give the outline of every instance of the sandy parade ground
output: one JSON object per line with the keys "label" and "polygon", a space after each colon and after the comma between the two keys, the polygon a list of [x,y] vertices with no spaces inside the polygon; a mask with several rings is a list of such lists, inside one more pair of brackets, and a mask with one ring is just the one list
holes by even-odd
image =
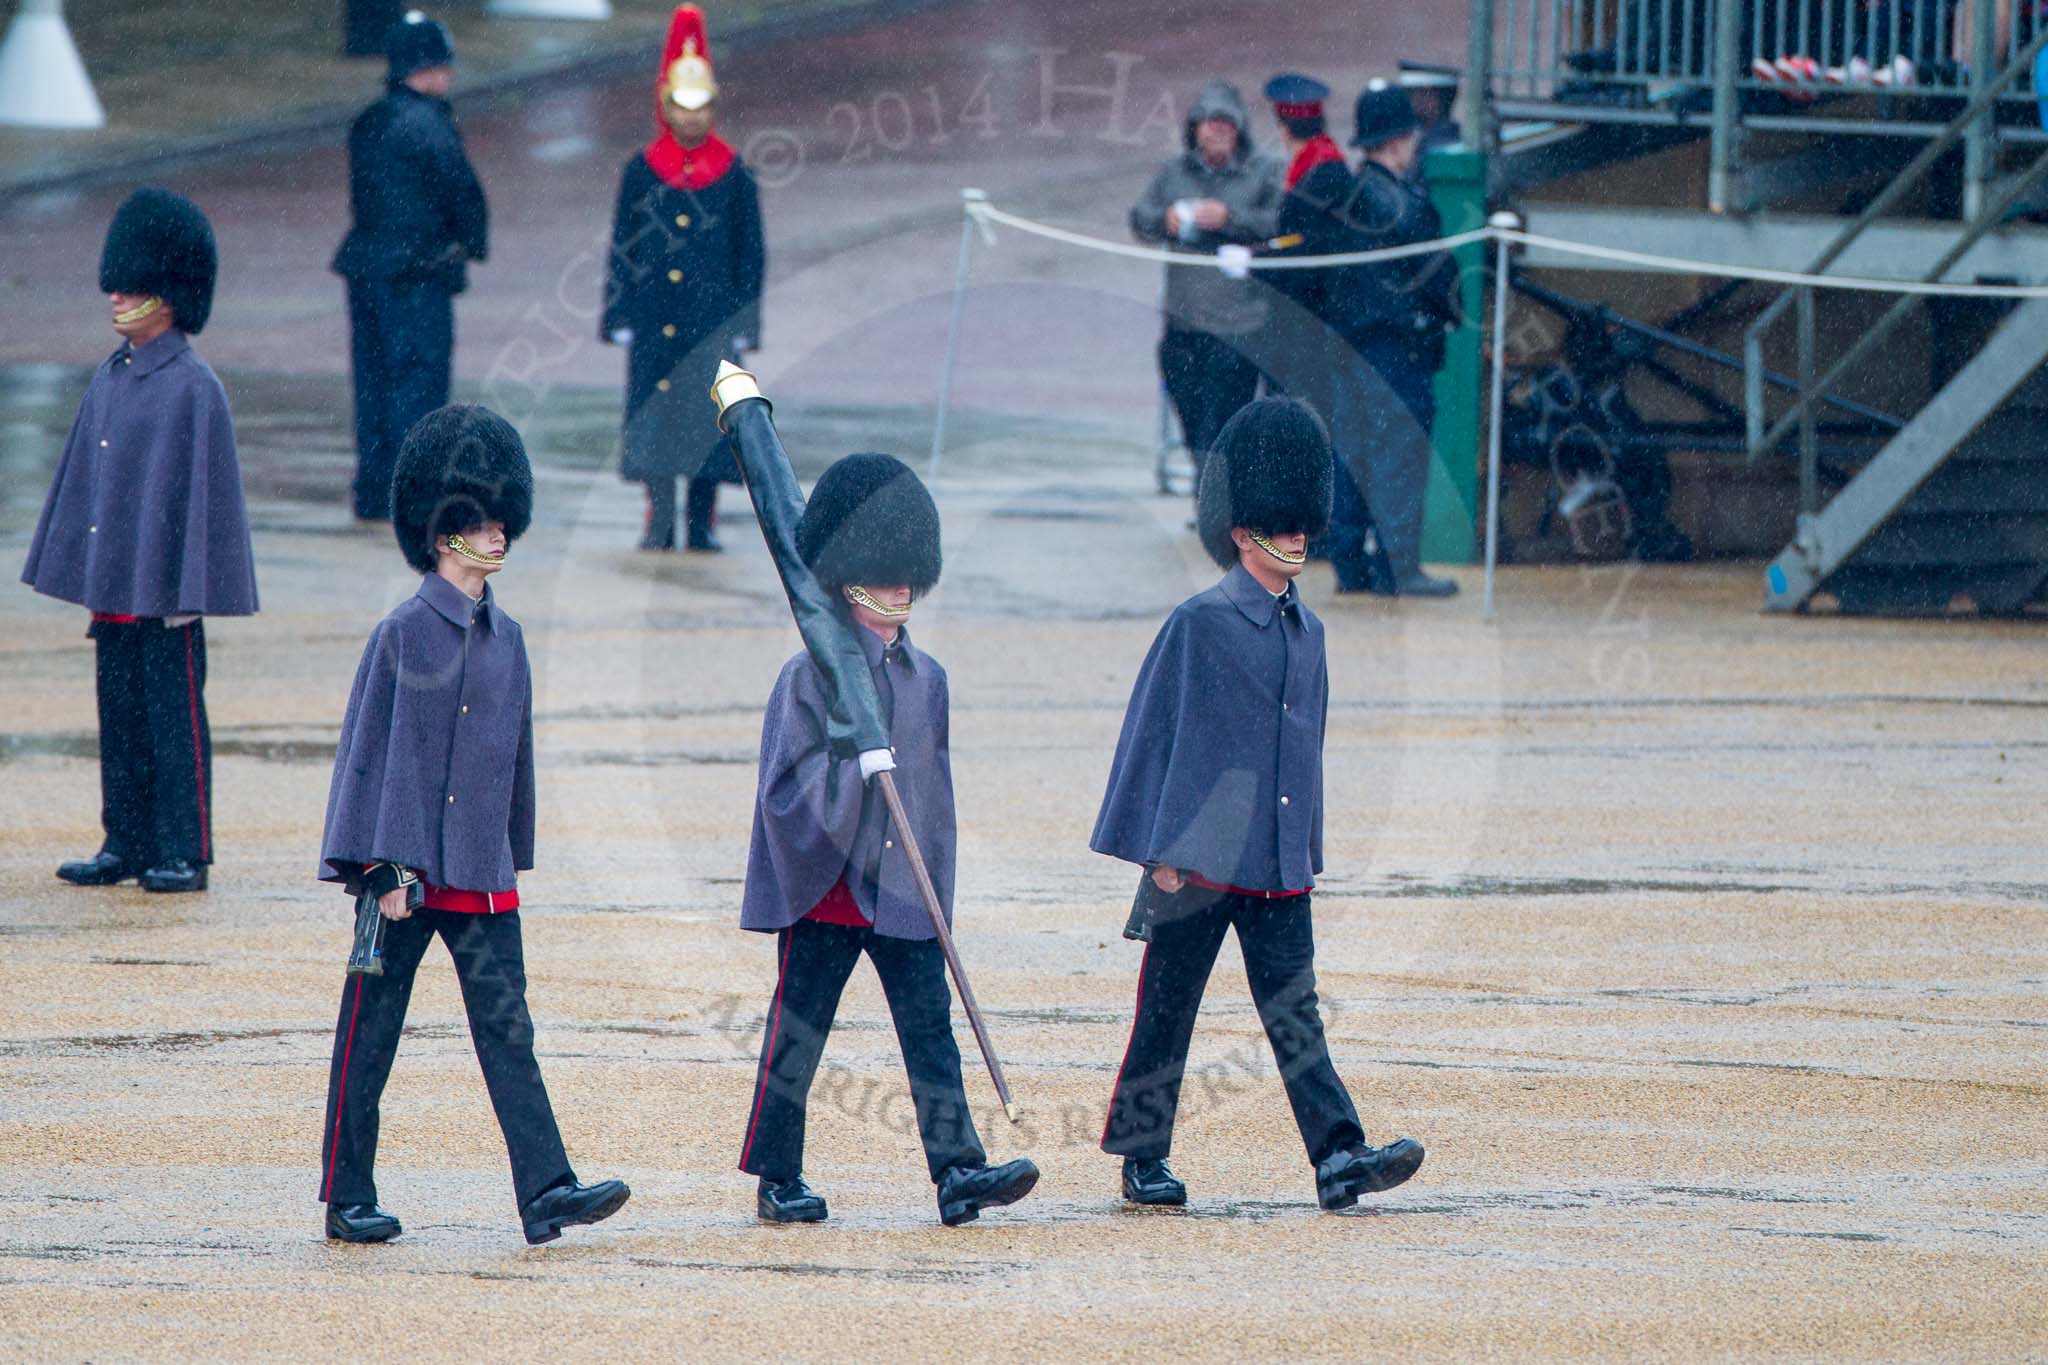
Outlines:
{"label": "sandy parade ground", "polygon": [[[1088,422],[967,423],[935,486],[947,525],[947,578],[912,627],[952,674],[964,954],[1026,1114],[1009,1127],[960,1027],[992,1156],[1033,1155],[1046,1177],[1029,1201],[956,1231],[937,1225],[885,1007],[870,971],[856,973],[814,1097],[808,1175],[833,1203],[825,1226],[762,1227],[736,1160],[774,968],[769,941],[736,929],[761,700],[796,639],[740,494],[727,495],[724,557],[636,554],[637,498],[550,427],[537,428],[542,512],[498,588],[527,631],[536,667],[543,839],[524,914],[541,1057],[580,1175],[628,1178],[635,1199],[611,1222],[527,1249],[445,956],[428,958],[386,1105],[380,1191],[408,1228],[388,1247],[331,1246],[320,1237],[316,1148],[347,926],[345,898],[311,880],[334,737],[362,637],[413,584],[387,539],[333,510],[345,453],[250,387],[245,427],[266,610],[211,634],[219,866],[203,897],[67,889],[50,872],[97,838],[90,657],[78,613],[16,591],[0,598],[0,1353],[38,1359],[530,1354],[968,1357],[1746,1355],[1905,1359],[2039,1356],[2048,1237],[2041,1037],[2048,1020],[2040,853],[2044,688],[2038,631],[2021,624],[1763,618],[1753,568],[1509,570],[1493,626],[1471,590],[1449,605],[1334,599],[1325,572],[1304,580],[1331,644],[1327,870],[1317,897],[1321,979],[1335,1055],[1374,1139],[1413,1134],[1431,1151],[1419,1178],[1344,1215],[1323,1214],[1231,946],[1209,990],[1174,1161],[1194,1192],[1185,1214],[1126,1212],[1095,1138],[1128,1028],[1138,949],[1118,936],[1133,877],[1085,847],[1132,673],[1165,610],[1211,577],[1182,529],[1184,503],[1151,494],[1144,447]],[[808,474],[841,449],[912,444],[916,418],[790,411],[782,423]]]}

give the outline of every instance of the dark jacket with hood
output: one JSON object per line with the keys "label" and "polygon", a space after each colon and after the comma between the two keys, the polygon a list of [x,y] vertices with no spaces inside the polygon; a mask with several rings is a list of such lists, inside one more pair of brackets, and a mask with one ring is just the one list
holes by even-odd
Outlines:
{"label": "dark jacket with hood", "polygon": [[[1226,81],[1209,81],[1189,108],[1184,135],[1185,149],[1162,165],[1129,215],[1132,231],[1139,240],[1209,257],[1224,243],[1259,244],[1275,236],[1284,190],[1285,165],[1253,144],[1246,109],[1236,89]],[[1255,280],[1230,280],[1214,267],[1168,267],[1165,306],[1169,328],[1240,337],[1259,331],[1266,320],[1263,287]],[[1230,218],[1221,231],[1196,231],[1190,241],[1169,235],[1165,222],[1167,210],[1182,199],[1215,199],[1225,204]],[[1211,167],[1197,151],[1196,130],[1200,123],[1217,115],[1231,120],[1239,130],[1238,149],[1222,167]]]}

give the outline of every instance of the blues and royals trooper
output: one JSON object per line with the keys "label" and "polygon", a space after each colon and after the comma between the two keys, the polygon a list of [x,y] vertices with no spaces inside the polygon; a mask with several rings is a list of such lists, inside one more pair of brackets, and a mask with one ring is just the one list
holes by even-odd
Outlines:
{"label": "blues and royals trooper", "polygon": [[739,477],[705,396],[720,360],[737,359],[760,344],[765,252],[758,193],[752,172],[714,128],[718,92],[702,12],[688,3],[675,10],[656,86],[655,135],[622,171],[615,210],[600,336],[628,348],[622,475],[647,486],[648,513],[641,549],[676,549],[676,483],[686,475],[684,545],[692,551],[718,551],[715,517],[718,483]]}

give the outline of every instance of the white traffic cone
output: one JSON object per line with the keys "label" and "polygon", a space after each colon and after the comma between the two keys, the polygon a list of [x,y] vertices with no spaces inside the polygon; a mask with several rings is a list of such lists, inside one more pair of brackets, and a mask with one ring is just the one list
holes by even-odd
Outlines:
{"label": "white traffic cone", "polygon": [[104,111],[63,17],[62,0],[23,0],[0,45],[0,124],[49,128],[100,128],[106,123]]}

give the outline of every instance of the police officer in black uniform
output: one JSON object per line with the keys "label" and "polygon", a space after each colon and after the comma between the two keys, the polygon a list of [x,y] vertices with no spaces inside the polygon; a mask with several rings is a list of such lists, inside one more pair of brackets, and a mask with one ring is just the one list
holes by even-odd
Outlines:
{"label": "police officer in black uniform", "polygon": [[[1432,454],[1433,374],[1444,362],[1445,329],[1456,322],[1455,271],[1441,252],[1383,262],[1276,274],[1308,277],[1285,282],[1293,300],[1333,336],[1324,352],[1331,371],[1318,382],[1293,386],[1321,410],[1330,428],[1338,466],[1328,550],[1341,590],[1438,597],[1456,594],[1456,583],[1423,572],[1420,555],[1423,508]],[[1377,79],[1357,98],[1354,146],[1364,154],[1355,174],[1337,160],[1312,167],[1283,202],[1279,231],[1300,255],[1324,255],[1405,245],[1441,236],[1439,215],[1409,173],[1419,153],[1420,126],[1405,90]]]}
{"label": "police officer in black uniform", "polygon": [[379,521],[390,516],[390,490],[398,448],[415,420],[448,403],[453,342],[453,296],[467,286],[466,262],[486,259],[487,209],[482,188],[466,155],[447,97],[452,82],[453,42],[442,24],[412,10],[387,35],[388,92],[356,118],[349,132],[350,184],[353,224],[332,265],[348,282],[358,466],[352,492],[357,517]]}

